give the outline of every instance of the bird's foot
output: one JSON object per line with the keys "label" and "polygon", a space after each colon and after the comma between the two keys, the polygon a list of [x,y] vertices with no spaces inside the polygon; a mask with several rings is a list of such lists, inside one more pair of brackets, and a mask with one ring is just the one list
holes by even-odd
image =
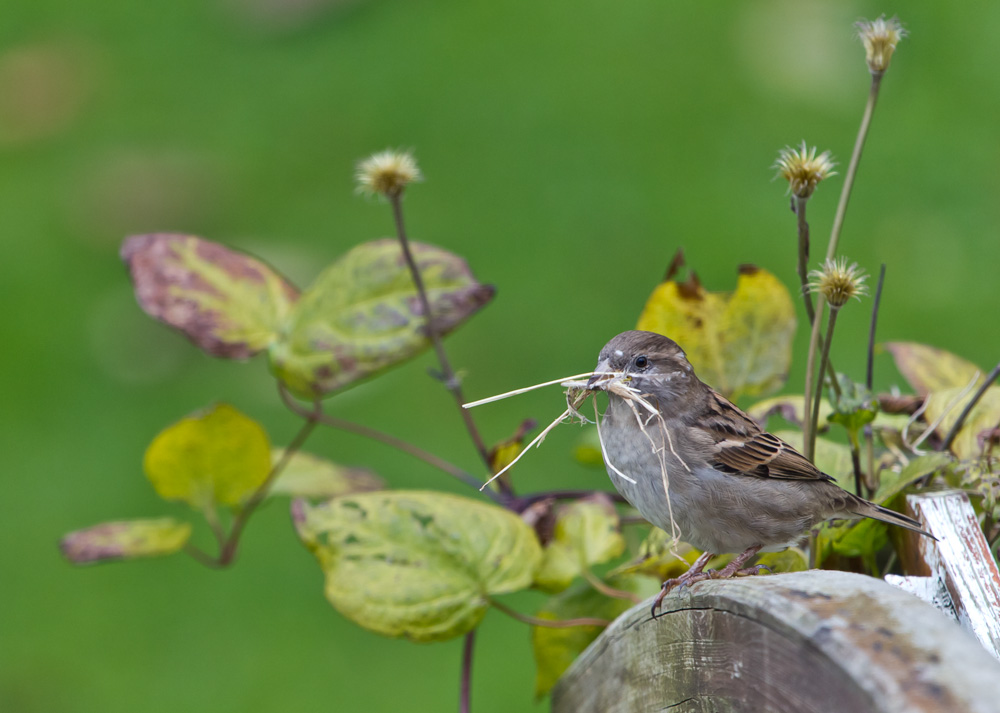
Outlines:
{"label": "bird's foot", "polygon": [[662,583],[661,591],[657,596],[652,605],[651,612],[653,619],[657,618],[656,610],[660,607],[663,600],[670,591],[675,588],[682,588],[704,580],[711,578],[711,574],[702,570],[710,559],[716,555],[708,552],[702,554],[688,570],[678,577],[668,579]]}

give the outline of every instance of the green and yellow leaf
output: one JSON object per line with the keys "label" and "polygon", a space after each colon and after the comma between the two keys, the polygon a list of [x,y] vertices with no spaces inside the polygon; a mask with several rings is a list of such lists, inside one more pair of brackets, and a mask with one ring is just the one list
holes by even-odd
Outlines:
{"label": "green and yellow leaf", "polygon": [[168,518],[109,522],[69,533],[60,540],[60,548],[64,556],[74,565],[169,555],[182,549],[191,535],[191,525]]}
{"label": "green and yellow leaf", "polygon": [[898,369],[910,385],[918,394],[923,395],[958,387],[965,387],[973,378],[977,371],[982,373],[975,364],[945,350],[914,342],[888,342],[883,345],[891,354]]}
{"label": "green and yellow leaf", "polygon": [[541,548],[533,530],[515,514],[497,506],[449,494],[414,491],[392,491],[343,496],[314,506],[301,499],[293,503],[293,517],[300,537],[317,558],[325,574],[327,598],[340,613],[361,626],[383,635],[421,641],[445,640],[465,634],[479,624],[489,606],[490,597],[530,586],[541,559]]}
{"label": "green and yellow leaf", "polygon": [[[270,347],[270,359],[273,371],[296,394],[309,398],[326,395],[417,355],[430,345],[420,301],[398,241],[384,238],[357,246],[326,269],[295,305],[281,339]],[[485,305],[494,295],[494,287],[478,283],[463,259],[437,247],[420,243],[410,244],[427,291],[434,322],[439,333],[449,333]]]}
{"label": "green and yellow leaf", "polygon": [[174,234],[149,234],[129,237],[122,245],[121,255],[129,269],[139,305],[151,316],[181,331],[196,345],[213,356],[237,359],[247,358],[266,348],[276,340],[281,326],[298,297],[297,290],[273,269],[253,257],[194,236]]}
{"label": "green and yellow leaf", "polygon": [[[562,675],[582,651],[600,634],[604,627],[598,626],[581,626],[565,628],[553,628],[534,626],[532,630],[532,647],[536,665],[535,695],[539,698],[548,694]],[[612,621],[632,606],[631,601],[606,597],[584,583],[580,584],[550,598],[541,610],[537,612],[536,617],[549,620],[565,620],[579,618],[594,618]],[[651,596],[659,590],[659,581],[647,577],[633,576],[618,576],[608,583],[616,589],[631,592],[643,598]]]}
{"label": "green and yellow leaf", "polygon": [[[1000,425],[1000,386],[990,386],[976,403],[964,421],[951,446],[951,451],[962,460],[978,457],[983,452],[983,445],[978,438],[979,434]],[[936,432],[944,439],[956,421],[975,394],[975,390],[969,390],[962,396],[962,392],[967,388],[967,384],[960,387],[956,387],[933,392],[928,395],[924,415],[930,424],[940,421]]]}
{"label": "green and yellow leaf", "polygon": [[219,503],[237,508],[266,480],[271,468],[270,446],[266,432],[259,424],[228,404],[217,404],[179,421],[158,434],[147,449],[144,460],[144,470],[157,492],[164,499],[185,501],[200,512]]}
{"label": "green and yellow leaf", "polygon": [[[383,489],[384,482],[373,472],[364,468],[339,465],[313,454],[298,451],[294,453],[269,490],[269,496],[286,496],[325,499],[353,493],[367,492]],[[272,454],[272,463],[277,464],[283,455],[285,449],[273,449]]]}
{"label": "green and yellow leaf", "polygon": [[613,503],[607,495],[597,494],[557,508],[553,537],[545,546],[542,563],[535,578],[535,585],[544,591],[557,592],[566,589],[577,576],[594,565],[606,562],[622,554],[625,548],[625,542],[620,530],[620,521]]}

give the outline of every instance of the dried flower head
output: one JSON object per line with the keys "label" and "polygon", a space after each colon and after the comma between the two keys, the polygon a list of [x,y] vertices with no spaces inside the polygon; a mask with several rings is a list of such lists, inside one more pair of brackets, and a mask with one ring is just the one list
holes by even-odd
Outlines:
{"label": "dried flower head", "polygon": [[804,140],[798,150],[788,146],[780,151],[778,159],[773,167],[778,169],[780,175],[789,182],[790,191],[796,196],[802,198],[809,198],[819,182],[835,174],[831,153],[827,151],[817,155],[817,147],[808,148]]}
{"label": "dried flower head", "polygon": [[387,150],[371,156],[358,164],[356,176],[359,192],[371,195],[381,195],[390,198],[399,196],[409,183],[421,181],[422,176],[414,158],[409,152]]}
{"label": "dried flower head", "polygon": [[897,44],[907,34],[897,18],[893,17],[887,21],[883,15],[873,21],[861,20],[855,24],[859,36],[866,50],[866,59],[870,72],[874,75],[882,75],[888,67]]}
{"label": "dried flower head", "polygon": [[858,298],[867,294],[867,286],[864,284],[868,277],[856,262],[849,265],[844,257],[835,259],[827,259],[821,270],[814,270],[809,273],[809,277],[813,279],[809,284],[810,291],[822,294],[833,309],[840,309],[850,298]]}

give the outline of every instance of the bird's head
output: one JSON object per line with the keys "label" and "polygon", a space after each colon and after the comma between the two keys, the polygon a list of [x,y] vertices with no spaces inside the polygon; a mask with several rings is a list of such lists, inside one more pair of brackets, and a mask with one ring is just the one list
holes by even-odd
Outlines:
{"label": "bird's head", "polygon": [[588,388],[604,390],[611,381],[617,381],[643,392],[653,392],[665,397],[678,397],[700,385],[684,352],[674,341],[662,335],[651,332],[634,330],[620,333],[609,341],[600,352],[594,376],[588,380]]}

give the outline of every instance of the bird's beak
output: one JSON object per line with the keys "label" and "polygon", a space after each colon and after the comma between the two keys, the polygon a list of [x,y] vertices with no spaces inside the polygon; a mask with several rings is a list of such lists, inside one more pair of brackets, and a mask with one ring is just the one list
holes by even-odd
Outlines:
{"label": "bird's beak", "polygon": [[609,360],[605,359],[598,362],[598,363],[594,370],[595,375],[590,378],[587,383],[587,388],[590,390],[594,390],[596,383],[606,378],[606,374],[610,371]]}

